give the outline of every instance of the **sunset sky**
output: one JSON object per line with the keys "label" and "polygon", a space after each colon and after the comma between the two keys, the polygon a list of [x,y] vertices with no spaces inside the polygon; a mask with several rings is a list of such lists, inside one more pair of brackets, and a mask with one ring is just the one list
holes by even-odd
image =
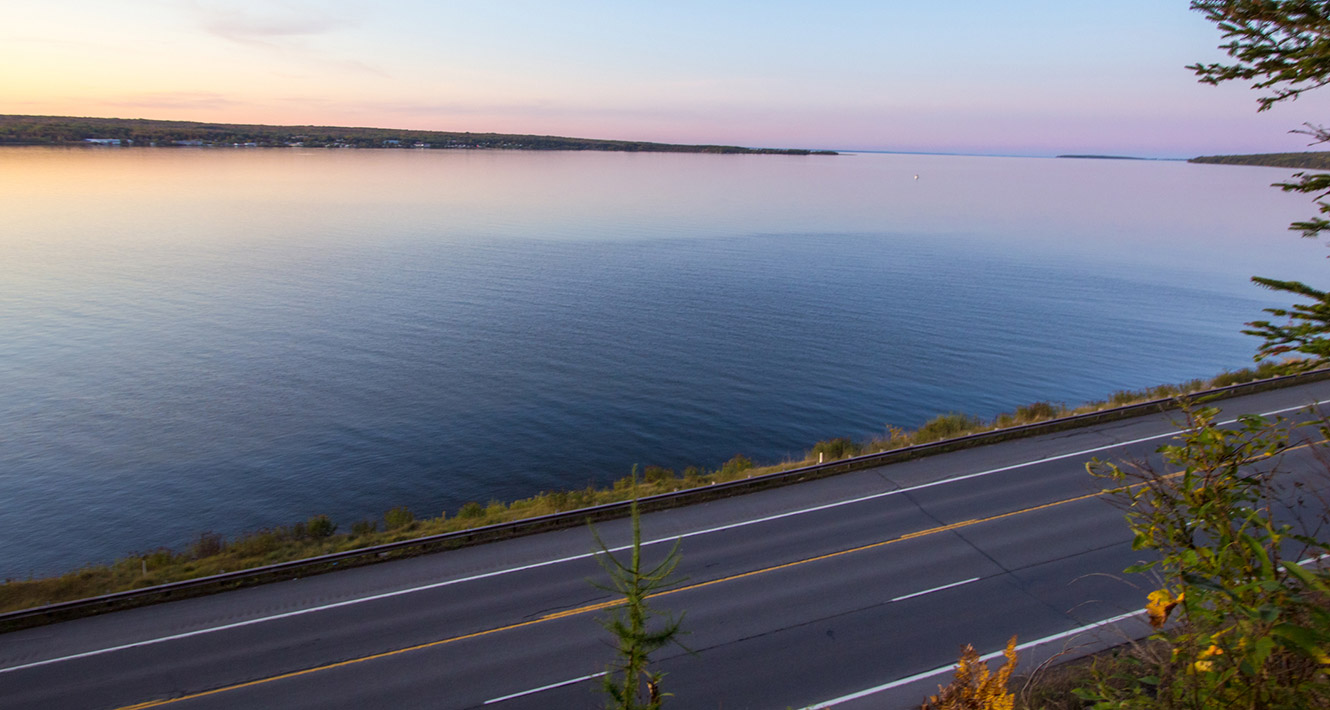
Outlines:
{"label": "sunset sky", "polygon": [[1330,88],[1258,116],[1254,92],[1243,86],[1212,87],[1198,84],[1185,64],[1220,59],[1218,30],[1181,0],[1124,0],[1096,4],[1057,0],[952,0],[946,3],[852,0],[732,2],[681,0],[662,2],[467,0],[302,1],[298,0],[10,0],[0,30],[0,113],[127,117],[251,123],[339,125],[524,133],[755,146],[1029,155],[1104,153],[1164,157],[1307,149],[1307,138],[1287,131],[1330,118]]}

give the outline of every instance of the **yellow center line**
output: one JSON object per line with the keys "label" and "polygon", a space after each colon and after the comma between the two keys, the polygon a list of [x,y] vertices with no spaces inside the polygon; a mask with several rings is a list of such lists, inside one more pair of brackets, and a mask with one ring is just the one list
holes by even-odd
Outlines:
{"label": "yellow center line", "polygon": [[[547,614],[535,619],[356,658],[177,697],[150,701],[122,707],[116,710],[142,710],[214,695],[236,690],[440,646],[530,626],[550,621],[613,608],[624,604],[624,600],[613,600]],[[647,598],[657,598],[800,566],[879,548],[899,542],[915,539],[1013,517],[1120,492],[1145,485],[1145,482],[1114,488],[986,517],[948,524],[904,534],[894,538],[791,562],[658,592]],[[1280,453],[1306,447],[1309,443],[1284,449]],[[1164,477],[1173,478],[1182,474],[1174,473]]]}
{"label": "yellow center line", "polygon": [[[142,710],[204,697],[324,671],[463,641],[559,619],[600,611],[623,605],[624,600],[613,600],[547,614],[535,619],[347,660],[172,698],[154,700],[122,707],[116,710]],[[657,598],[826,560],[878,548],[895,543],[950,531],[1105,495],[1115,491],[1106,490],[983,518],[945,525],[905,534],[895,538],[795,561],[658,592],[647,598]]]}

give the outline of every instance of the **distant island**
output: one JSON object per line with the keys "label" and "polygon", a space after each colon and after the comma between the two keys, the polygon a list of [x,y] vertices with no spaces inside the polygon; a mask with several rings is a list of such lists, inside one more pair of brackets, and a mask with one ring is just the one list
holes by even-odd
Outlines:
{"label": "distant island", "polygon": [[1259,166],[1297,169],[1330,170],[1330,151],[1283,153],[1236,155],[1204,156],[1192,158],[1187,162],[1196,163]]}
{"label": "distant island", "polygon": [[641,152],[804,155],[836,155],[836,151],[789,149],[752,148],[718,145],[695,145],[490,133],[449,132],[353,127],[255,125],[136,119],[9,115],[0,115],[0,145],[81,145],[187,147],[287,147],[419,149],[583,150]]}
{"label": "distant island", "polygon": [[1083,155],[1073,154],[1066,155],[1058,155],[1057,158],[1081,159],[1123,160],[1148,160],[1145,158],[1126,156],[1103,155],[1087,154]]}

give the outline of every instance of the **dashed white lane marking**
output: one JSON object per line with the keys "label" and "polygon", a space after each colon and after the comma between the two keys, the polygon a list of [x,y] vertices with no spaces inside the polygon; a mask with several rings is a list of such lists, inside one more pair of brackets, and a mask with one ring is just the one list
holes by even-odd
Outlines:
{"label": "dashed white lane marking", "polygon": [[517,698],[535,694],[605,676],[608,672],[602,672],[593,674],[548,685],[488,700],[482,704],[487,705],[498,703]]}
{"label": "dashed white lane marking", "polygon": [[890,600],[896,602],[921,596],[965,585],[980,580],[979,576],[969,579],[920,591],[896,597]]}

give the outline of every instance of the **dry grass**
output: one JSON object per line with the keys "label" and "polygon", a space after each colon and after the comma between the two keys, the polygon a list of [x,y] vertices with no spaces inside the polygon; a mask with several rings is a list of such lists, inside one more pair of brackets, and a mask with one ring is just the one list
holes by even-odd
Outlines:
{"label": "dry grass", "polygon": [[1157,668],[1170,653],[1169,644],[1154,640],[1134,641],[1065,663],[1050,662],[1026,674],[1013,678],[1010,685],[1016,697],[1015,710],[1085,710],[1095,704],[1077,695],[1079,690],[1094,687],[1096,678],[1105,679],[1116,678],[1120,682],[1145,675],[1150,668]]}

